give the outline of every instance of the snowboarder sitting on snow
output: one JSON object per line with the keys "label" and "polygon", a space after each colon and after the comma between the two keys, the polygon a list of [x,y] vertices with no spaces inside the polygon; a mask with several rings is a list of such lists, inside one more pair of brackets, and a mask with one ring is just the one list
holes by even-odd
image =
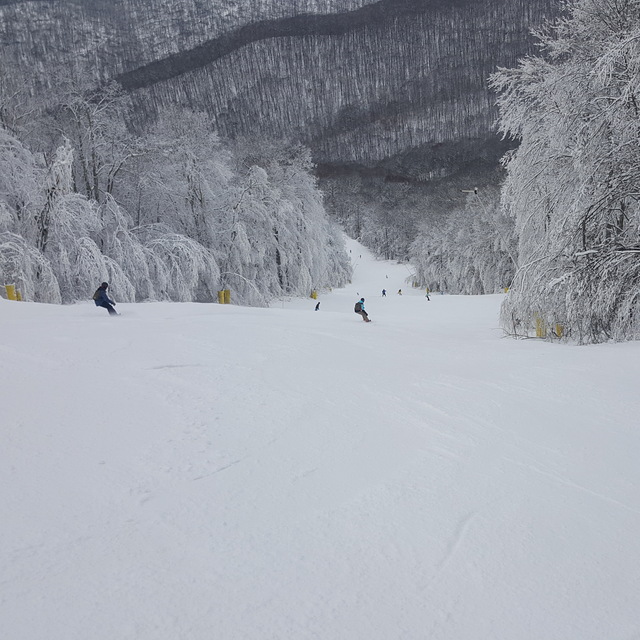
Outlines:
{"label": "snowboarder sitting on snow", "polygon": [[107,309],[110,315],[117,315],[117,313],[113,307],[116,303],[108,297],[107,293],[108,283],[103,282],[96,291],[93,296],[94,301],[96,306],[102,307]]}
{"label": "snowboarder sitting on snow", "polygon": [[362,316],[364,322],[370,322],[367,312],[365,310],[364,303],[365,301],[363,297],[354,305],[354,312]]}

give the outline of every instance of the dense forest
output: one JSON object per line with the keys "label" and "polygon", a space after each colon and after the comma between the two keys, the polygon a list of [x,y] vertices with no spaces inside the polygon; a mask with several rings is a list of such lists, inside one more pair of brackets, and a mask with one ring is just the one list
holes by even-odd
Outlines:
{"label": "dense forest", "polygon": [[313,290],[345,284],[351,273],[339,228],[327,218],[307,147],[275,143],[261,148],[257,143],[223,143],[212,128],[208,116],[181,108],[167,111],[143,133],[133,133],[126,125],[132,104],[115,83],[94,93],[71,82],[59,85],[61,99],[40,118],[11,109],[23,103],[18,95],[3,105],[3,125],[0,129],[0,281],[16,284],[26,299],[45,302],[69,302],[90,297],[97,283],[107,279],[120,300],[214,301],[219,290],[230,289],[235,303],[263,305],[276,296],[310,294]]}
{"label": "dense forest", "polygon": [[437,155],[430,152],[433,145],[475,139],[475,157],[481,157],[482,142],[491,137],[496,113],[487,78],[499,66],[513,66],[521,56],[533,51],[530,30],[558,10],[558,0],[496,0],[443,2],[439,0],[328,1],[248,2],[241,0],[211,3],[185,0],[175,4],[159,0],[117,0],[113,3],[55,1],[11,3],[0,8],[1,67],[12,84],[27,82],[30,92],[44,100],[56,88],[58,69],[73,70],[75,76],[97,84],[116,79],[133,95],[135,123],[142,124],[164,109],[177,104],[208,113],[222,138],[249,137],[287,138],[308,145],[317,164],[353,162],[368,166],[418,147],[426,164]]}

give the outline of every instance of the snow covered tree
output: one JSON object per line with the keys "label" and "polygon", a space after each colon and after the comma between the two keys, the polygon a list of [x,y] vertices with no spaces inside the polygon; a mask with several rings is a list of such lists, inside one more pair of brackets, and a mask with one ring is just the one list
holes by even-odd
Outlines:
{"label": "snow covered tree", "polygon": [[54,124],[71,143],[74,149],[74,190],[99,203],[104,202],[106,195],[112,195],[126,165],[145,151],[140,147],[140,139],[128,130],[126,122],[130,107],[128,100],[117,83],[110,83],[98,89],[94,88],[88,80],[65,74],[60,74],[54,98],[57,102],[50,116]]}
{"label": "snow covered tree", "polygon": [[636,154],[640,139],[640,0],[577,0],[568,6],[568,15],[539,36],[543,55],[523,60],[517,69],[502,70],[493,76],[493,86],[499,91],[500,127],[503,133],[521,140],[520,148],[507,160],[508,175],[503,194],[504,209],[515,219],[519,238],[519,268],[502,313],[504,327],[512,333],[527,333],[536,317],[550,326],[560,324],[581,343],[628,339],[640,337],[640,205],[640,162]]}
{"label": "snow covered tree", "polygon": [[[271,161],[264,164],[273,188],[273,206],[272,227],[275,245],[278,280],[283,293],[306,294],[312,290],[334,285],[344,284],[349,274],[349,268],[345,262],[337,273],[330,269],[333,254],[342,243],[336,244],[337,235],[325,212],[322,195],[313,176],[313,166],[310,150],[300,145],[291,145],[275,154]],[[326,242],[332,236],[333,243]]]}
{"label": "snow covered tree", "polygon": [[500,210],[498,192],[494,189],[489,188],[479,193],[469,193],[465,208],[452,211],[446,218],[423,224],[411,248],[411,262],[416,270],[415,278],[421,286],[427,286],[432,289],[458,294],[482,294],[498,292],[509,286],[515,272],[517,244],[513,221]]}
{"label": "snow covered tree", "polygon": [[47,172],[45,183],[45,200],[44,204],[33,220],[35,236],[35,245],[49,262],[56,277],[61,293],[63,302],[71,302],[80,297],[89,297],[97,280],[104,279],[106,271],[103,255],[94,239],[101,229],[97,203],[73,191],[72,184],[73,150],[67,139],[64,144],[59,147]]}
{"label": "snow covered tree", "polygon": [[[54,152],[34,154],[6,130],[0,130],[0,230],[7,257],[1,267],[39,300],[70,302],[88,298],[99,281],[110,281],[114,295],[121,301],[146,300],[213,301],[219,288],[233,288],[233,301],[242,304],[266,304],[273,296],[309,294],[312,289],[343,284],[349,277],[349,267],[340,233],[324,212],[322,196],[313,177],[309,150],[284,143],[247,145],[256,160],[255,149],[261,148],[259,164],[235,160],[213,131],[207,117],[187,110],[171,110],[160,117],[153,131],[126,143],[126,135],[112,137],[111,121],[117,101],[101,96],[70,95],[65,108],[66,117],[71,113],[74,126],[67,128],[75,138],[64,137]],[[53,293],[45,295],[35,279],[49,278]]]}
{"label": "snow covered tree", "polygon": [[214,214],[225,206],[225,198],[229,190],[229,183],[233,175],[229,153],[213,130],[208,116],[185,109],[172,109],[162,114],[149,133],[144,136],[144,145],[148,152],[136,161],[135,184],[130,186],[130,191],[136,194],[123,199],[131,212],[135,211],[136,224],[161,223],[189,236],[206,245],[214,242],[211,226]]}
{"label": "snow covered tree", "polygon": [[16,135],[25,128],[28,122],[32,120],[36,110],[29,93],[29,82],[23,77],[14,78],[6,69],[0,67],[0,127]]}
{"label": "snow covered tree", "polygon": [[233,192],[226,211],[221,211],[217,217],[219,243],[218,250],[224,286],[234,288],[254,304],[282,295],[309,295],[311,290],[331,286],[340,286],[348,280],[350,269],[340,233],[325,212],[321,193],[312,174],[312,165],[309,150],[301,146],[271,141],[243,143],[236,144],[235,155],[238,170],[242,177],[234,182]]}
{"label": "snow covered tree", "polygon": [[0,127],[0,198],[7,208],[14,213],[18,221],[24,220],[41,206],[41,200],[40,185],[43,179],[44,171],[38,166],[36,156],[14,135]]}
{"label": "snow covered tree", "polygon": [[57,281],[49,263],[35,244],[36,232],[34,221],[38,213],[44,207],[44,199],[39,184],[44,181],[45,170],[37,164],[36,157],[14,136],[0,127],[0,282],[15,284],[26,299],[37,299],[48,302],[61,302],[61,296]]}

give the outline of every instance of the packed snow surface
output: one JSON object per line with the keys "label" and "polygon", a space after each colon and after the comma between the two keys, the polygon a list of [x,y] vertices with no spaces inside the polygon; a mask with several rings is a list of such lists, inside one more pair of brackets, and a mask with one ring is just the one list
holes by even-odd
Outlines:
{"label": "packed snow surface", "polygon": [[[65,307],[0,301],[1,413],[0,482],[0,635],[5,640],[628,640],[640,638],[640,343],[579,347],[505,338],[497,325],[501,295],[478,297],[426,296],[406,283],[407,266],[376,260],[356,242],[348,242],[355,268],[351,286],[321,295],[319,312],[313,299],[278,301],[270,309],[211,304],[121,304],[119,319],[88,303]],[[352,308],[361,295],[373,322],[365,324]]]}

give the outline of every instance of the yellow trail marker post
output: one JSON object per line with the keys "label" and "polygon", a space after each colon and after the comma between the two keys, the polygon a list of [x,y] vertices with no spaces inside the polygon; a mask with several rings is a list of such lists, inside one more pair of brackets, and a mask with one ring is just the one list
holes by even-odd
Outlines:
{"label": "yellow trail marker post", "polygon": [[547,327],[545,322],[542,317],[536,315],[535,320],[536,338],[546,338],[547,332]]}

